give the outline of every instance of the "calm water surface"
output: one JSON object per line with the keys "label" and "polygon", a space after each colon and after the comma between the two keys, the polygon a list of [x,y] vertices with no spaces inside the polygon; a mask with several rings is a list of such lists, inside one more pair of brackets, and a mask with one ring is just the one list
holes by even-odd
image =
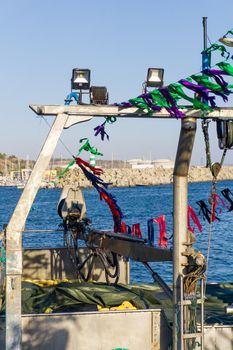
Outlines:
{"label": "calm water surface", "polygon": [[[166,218],[168,237],[172,234],[172,185],[164,185],[162,186],[156,186],[124,188],[113,188],[109,190],[115,197],[124,215],[124,221],[129,225],[140,222],[143,235],[147,238],[147,220],[158,216],[164,214]],[[213,223],[210,258],[209,259],[208,282],[233,281],[233,256],[232,252],[233,242],[233,212],[228,212],[224,210],[220,217],[222,221]],[[26,225],[26,229],[56,229],[61,222],[60,218],[57,214],[56,207],[61,191],[58,189],[41,189],[38,193],[28,218]],[[84,192],[87,208],[88,217],[92,220],[92,225],[98,229],[112,229],[112,216],[107,206],[104,202],[99,200],[98,194],[92,189],[86,189]],[[0,187],[0,229],[3,224],[8,222],[16,204],[23,190],[11,187]],[[24,247],[59,247],[63,246],[63,236],[61,232],[54,233],[23,233],[23,243]],[[195,202],[201,199],[207,201],[210,193],[211,183],[197,183],[189,185],[189,204],[198,212],[198,208]],[[153,281],[143,266],[139,263],[131,262],[131,283],[149,283]],[[200,217],[199,217],[203,227],[203,233],[196,233],[196,237],[197,241],[196,248],[206,255],[208,243],[209,224]],[[152,263],[154,269],[162,275],[167,282],[171,282],[172,264],[167,263]],[[233,181],[223,181],[218,183],[218,192],[227,187],[233,191]],[[158,229],[155,225],[155,233],[158,238]],[[169,241],[170,247],[173,242]]]}

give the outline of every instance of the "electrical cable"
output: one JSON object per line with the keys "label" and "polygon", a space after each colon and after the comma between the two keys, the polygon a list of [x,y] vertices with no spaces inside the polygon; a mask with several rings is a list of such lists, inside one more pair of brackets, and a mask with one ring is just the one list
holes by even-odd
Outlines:
{"label": "electrical cable", "polygon": [[[87,246],[91,251],[89,255],[82,261],[80,260],[78,252],[78,240],[77,227],[77,222],[72,222],[72,215],[70,215],[64,223],[64,233],[65,243],[67,247],[71,261],[75,268],[79,277],[86,282],[90,280],[95,261],[95,260],[99,259],[104,270],[105,274],[106,282],[109,284],[113,283],[116,284],[118,283],[120,275],[120,267],[117,253],[111,252],[105,252],[100,248],[91,246],[87,244]],[[86,277],[82,270],[86,265],[87,267],[87,272]],[[110,269],[115,269],[112,273]],[[89,260],[90,262],[89,266],[87,266]],[[109,279],[115,279],[113,282]],[[78,229],[80,230],[80,226]]]}

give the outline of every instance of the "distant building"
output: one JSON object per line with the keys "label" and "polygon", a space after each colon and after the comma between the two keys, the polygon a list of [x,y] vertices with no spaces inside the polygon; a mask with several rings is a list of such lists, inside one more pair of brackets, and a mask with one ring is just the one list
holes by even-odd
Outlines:
{"label": "distant building", "polygon": [[174,166],[174,161],[167,159],[151,160],[133,159],[132,159],[127,161],[131,166],[132,169],[138,169],[155,168],[159,167],[166,168],[173,168]]}
{"label": "distant building", "polygon": [[174,161],[173,161],[169,159],[159,159],[157,160],[153,160],[152,163],[154,166],[155,167],[170,168],[168,169],[174,168]]}
{"label": "distant building", "polygon": [[150,168],[154,168],[154,165],[153,165],[151,160],[134,159],[126,161],[131,165],[132,169],[141,169]]}

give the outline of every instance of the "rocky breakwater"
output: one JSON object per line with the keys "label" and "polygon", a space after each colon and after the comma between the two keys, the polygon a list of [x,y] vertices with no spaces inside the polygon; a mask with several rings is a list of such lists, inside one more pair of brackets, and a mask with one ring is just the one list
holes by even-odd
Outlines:
{"label": "rocky breakwater", "polygon": [[[113,184],[110,186],[117,187],[144,186],[167,184],[172,183],[173,175],[173,169],[158,168],[148,169],[131,169],[124,168],[120,169],[105,169],[103,174],[101,177],[104,181]],[[72,184],[76,183],[79,187],[91,187],[91,184],[80,170],[75,169],[67,172],[62,179],[60,179],[57,185],[58,187],[62,187],[67,184]],[[189,182],[206,182],[212,180],[212,176],[209,169],[201,167],[191,167],[188,175]],[[233,167],[223,167],[218,177],[218,180],[233,180]]]}

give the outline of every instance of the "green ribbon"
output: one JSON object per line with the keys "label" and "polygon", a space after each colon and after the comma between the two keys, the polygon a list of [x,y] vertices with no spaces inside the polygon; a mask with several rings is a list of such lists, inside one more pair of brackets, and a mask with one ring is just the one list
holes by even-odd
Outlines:
{"label": "green ribbon", "polygon": [[[58,179],[62,178],[64,174],[68,171],[71,166],[75,164],[75,159],[73,159],[66,167],[60,174],[58,177]],[[78,157],[80,153],[78,153],[77,156]]]}
{"label": "green ribbon", "polygon": [[218,44],[212,44],[211,46],[202,52],[203,53],[211,54],[211,52],[216,51],[217,51],[217,50],[221,52],[221,56],[225,58],[227,59],[225,60],[228,60],[230,56],[230,53],[226,50],[225,46]]}
{"label": "green ribbon", "polygon": [[190,77],[194,80],[195,80],[198,84],[210,89],[211,90],[214,92],[220,92],[224,93],[224,92],[220,85],[217,84],[209,80],[209,77],[207,75],[203,74],[201,75],[195,74]]}
{"label": "green ribbon", "polygon": [[[190,102],[196,110],[197,109],[212,111],[212,108],[206,104],[203,103],[199,100],[195,98],[193,98],[189,96],[184,93],[182,84],[176,83],[172,84],[171,83],[168,87],[169,91],[174,99],[178,100],[182,98]],[[189,81],[192,79],[189,77],[185,79]],[[185,108],[185,106],[181,106],[183,105],[177,107],[181,108]]]}
{"label": "green ribbon", "polygon": [[[91,146],[88,138],[83,138],[82,140],[81,138],[79,142],[81,143],[86,140],[86,141],[80,148],[75,158],[79,157],[79,156],[83,150],[91,153],[91,154],[103,156],[103,154],[99,152],[98,152],[97,148]],[[76,161],[77,160],[73,159],[60,174],[58,177],[58,179],[62,178],[64,174],[68,171],[70,167],[74,165]]]}
{"label": "green ribbon", "polygon": [[108,116],[110,117],[106,117],[105,119],[107,123],[111,124],[117,121],[117,118],[114,116]]}
{"label": "green ribbon", "polygon": [[233,29],[231,30],[230,30],[223,36],[224,38],[229,34],[233,35]]}
{"label": "green ribbon", "polygon": [[97,148],[91,146],[88,138],[83,138],[82,140],[81,138],[79,142],[82,143],[85,139],[86,141],[81,147],[79,150],[79,154],[84,150],[91,153],[91,154],[103,156],[103,154],[99,152],[98,152]]}
{"label": "green ribbon", "polygon": [[155,89],[151,91],[150,94],[152,97],[153,103],[154,103],[160,107],[166,108],[164,107],[170,107],[165,98],[161,93],[159,90]]}
{"label": "green ribbon", "polygon": [[227,73],[231,76],[233,76],[233,66],[229,63],[225,62],[222,62],[215,64],[221,69]]}
{"label": "green ribbon", "polygon": [[138,98],[133,98],[128,101],[138,108],[143,110],[146,109],[149,113],[151,110],[151,109],[147,104],[142,98],[136,97]]}

